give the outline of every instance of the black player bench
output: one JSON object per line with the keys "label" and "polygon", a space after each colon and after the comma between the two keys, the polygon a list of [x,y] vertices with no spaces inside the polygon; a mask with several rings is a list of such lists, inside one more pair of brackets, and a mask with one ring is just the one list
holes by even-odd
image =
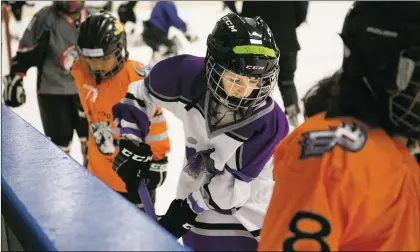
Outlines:
{"label": "black player bench", "polygon": [[118,194],[109,188],[25,121],[4,105],[2,105],[1,158],[2,173],[1,182],[2,219],[6,220],[2,225],[2,231],[6,230],[6,236],[2,235],[2,243],[7,242],[9,250],[14,250],[19,246],[28,251],[149,251],[184,251],[189,249],[182,246],[168,233]]}

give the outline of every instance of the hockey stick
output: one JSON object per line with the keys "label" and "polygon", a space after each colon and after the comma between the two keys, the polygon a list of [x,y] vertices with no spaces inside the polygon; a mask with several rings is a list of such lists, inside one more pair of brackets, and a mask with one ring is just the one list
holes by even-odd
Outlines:
{"label": "hockey stick", "polygon": [[157,218],[153,204],[148,190],[145,183],[144,179],[142,179],[139,184],[138,190],[138,194],[142,203],[146,214],[154,220],[157,220]]}
{"label": "hockey stick", "polygon": [[7,48],[7,54],[9,66],[9,70],[11,67],[11,38],[9,24],[9,17],[8,8],[7,4],[2,4],[2,15],[5,25],[6,44]]}

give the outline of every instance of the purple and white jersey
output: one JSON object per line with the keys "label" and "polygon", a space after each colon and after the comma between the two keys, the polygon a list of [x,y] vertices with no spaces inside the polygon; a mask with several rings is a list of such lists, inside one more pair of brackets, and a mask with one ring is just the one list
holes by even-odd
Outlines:
{"label": "purple and white jersey", "polygon": [[141,141],[147,136],[150,124],[149,119],[153,114],[156,105],[169,110],[183,122],[186,146],[185,165],[180,177],[177,194],[178,199],[187,199],[192,210],[199,214],[196,225],[191,229],[195,233],[207,235],[245,236],[257,237],[270,199],[273,184],[271,159],[275,146],[288,132],[288,125],[286,117],[277,104],[269,97],[266,102],[256,109],[252,116],[216,128],[211,125],[210,111],[214,101],[206,83],[204,58],[187,55],[180,55],[160,62],[154,67],[146,78],[130,85],[126,97],[113,107],[114,120],[121,125],[120,132],[122,138]]}

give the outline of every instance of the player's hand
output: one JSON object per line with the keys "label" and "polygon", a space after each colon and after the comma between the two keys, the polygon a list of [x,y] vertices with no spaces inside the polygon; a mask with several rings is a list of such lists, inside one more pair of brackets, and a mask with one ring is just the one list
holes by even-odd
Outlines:
{"label": "player's hand", "polygon": [[167,168],[168,160],[166,156],[165,158],[164,158],[160,160],[154,160],[151,162],[151,166],[148,178],[146,181],[148,189],[153,190],[161,186],[164,182],[166,178],[167,174]]}
{"label": "player's hand", "polygon": [[300,125],[298,117],[299,113],[299,109],[298,105],[294,104],[290,105],[291,106],[286,107],[285,112],[288,119],[289,124],[293,127],[295,128]]}
{"label": "player's hand", "polygon": [[132,193],[136,192],[140,182],[142,178],[146,180],[148,179],[150,167],[152,159],[152,152],[150,146],[144,143],[140,143],[137,145],[129,140],[121,139],[119,143],[119,151],[115,158],[113,162],[113,169],[124,182],[125,182],[126,186],[127,192]]}
{"label": "player's hand", "polygon": [[23,85],[23,80],[21,75],[15,74],[10,74],[8,75],[3,77],[3,83],[4,87],[3,94],[3,98],[6,105],[10,107],[18,107],[22,105],[26,102],[26,96],[25,91]]}
{"label": "player's hand", "polygon": [[165,215],[158,219],[159,224],[172,234],[178,239],[188,232],[194,225],[197,214],[191,210],[186,200],[176,199],[171,204]]}

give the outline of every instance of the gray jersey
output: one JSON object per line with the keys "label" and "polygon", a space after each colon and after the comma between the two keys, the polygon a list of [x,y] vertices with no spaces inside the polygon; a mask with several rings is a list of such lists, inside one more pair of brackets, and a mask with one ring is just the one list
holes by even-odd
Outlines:
{"label": "gray jersey", "polygon": [[[71,74],[70,69],[77,56],[75,45],[77,42],[77,28],[75,22],[70,18],[56,11],[53,6],[46,6],[37,13],[27,27],[20,42],[17,54],[12,65],[12,72],[14,63],[21,66],[15,66],[15,72],[26,72],[28,68],[35,65],[38,66],[38,93],[43,94],[53,94],[68,95],[77,94],[78,92]],[[86,10],[82,8],[80,22],[84,21],[87,15]],[[35,62],[31,60],[34,64],[26,63],[28,59],[33,57],[41,58]],[[33,50],[38,51],[34,55]]]}

